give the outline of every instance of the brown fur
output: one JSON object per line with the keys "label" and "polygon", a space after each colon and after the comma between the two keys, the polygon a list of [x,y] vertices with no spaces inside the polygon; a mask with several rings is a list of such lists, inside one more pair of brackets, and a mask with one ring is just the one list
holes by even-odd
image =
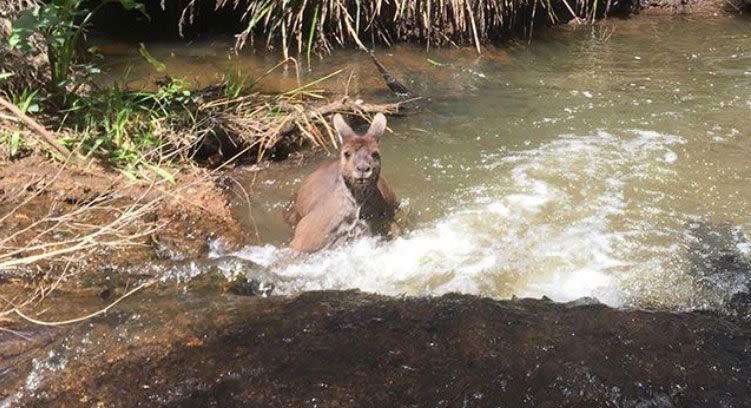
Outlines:
{"label": "brown fur", "polygon": [[398,202],[396,197],[384,178],[380,176],[381,165],[379,147],[379,140],[386,126],[386,118],[381,114],[377,114],[367,134],[359,136],[346,124],[340,115],[335,116],[334,125],[343,141],[339,159],[322,165],[305,179],[298,191],[295,202],[288,215],[288,221],[296,225],[294,237],[290,245],[294,249],[305,252],[313,252],[321,249],[333,247],[359,237],[369,235],[389,235],[394,228],[394,218]]}

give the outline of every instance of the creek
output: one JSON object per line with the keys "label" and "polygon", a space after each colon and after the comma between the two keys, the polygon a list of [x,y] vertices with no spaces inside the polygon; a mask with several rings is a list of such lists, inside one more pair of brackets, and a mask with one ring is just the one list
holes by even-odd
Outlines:
{"label": "creek", "polygon": [[[391,131],[382,140],[383,174],[401,199],[402,236],[390,242],[372,239],[305,257],[292,258],[285,246],[292,236],[282,212],[304,176],[335,153],[321,150],[259,170],[243,169],[232,174],[238,181],[235,214],[260,243],[230,252],[214,244],[210,260],[189,260],[159,270],[167,287],[130,297],[106,315],[67,329],[41,328],[20,332],[34,340],[25,352],[9,352],[7,341],[0,349],[6,359],[0,366],[1,406],[387,406],[491,406],[748,407],[751,384],[751,298],[751,35],[748,19],[692,15],[605,21],[593,27],[561,27],[536,32],[533,41],[486,48],[480,57],[470,48],[426,50],[411,44],[378,50],[381,61],[421,100],[403,116],[388,118]],[[288,90],[342,68],[342,74],[317,85],[331,92],[367,100],[394,101],[365,53],[342,49],[329,56],[263,75],[279,61],[274,52],[229,54],[231,39],[207,39],[186,44],[147,44],[151,54],[166,64],[168,73],[204,86],[218,81],[226,71],[239,69],[263,91]],[[137,46],[103,42],[101,47],[108,55],[110,81],[128,75],[128,86],[146,86],[163,75],[138,57]],[[270,298],[237,296],[187,284],[211,270],[229,275],[238,271],[276,286]],[[80,299],[46,316],[102,306]]]}

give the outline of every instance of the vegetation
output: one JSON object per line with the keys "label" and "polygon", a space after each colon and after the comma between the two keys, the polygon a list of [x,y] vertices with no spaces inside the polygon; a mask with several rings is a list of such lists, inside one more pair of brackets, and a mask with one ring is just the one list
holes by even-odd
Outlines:
{"label": "vegetation", "polygon": [[[94,17],[106,5],[116,5],[125,10],[145,11],[144,2],[137,0],[50,0],[10,0],[0,5],[0,94],[13,102],[23,114],[34,114],[34,118],[55,129],[63,146],[86,159],[95,158],[119,169],[129,177],[151,179],[155,173],[162,178],[171,179],[172,170],[165,169],[178,162],[203,161],[217,154],[234,157],[241,152],[227,147],[238,143],[258,160],[288,133],[278,131],[292,126],[303,139],[320,145],[331,139],[320,126],[326,120],[311,113],[319,107],[311,106],[309,87],[279,96],[254,95],[254,81],[245,81],[241,72],[227,73],[224,83],[210,89],[197,90],[183,80],[172,78],[159,85],[155,91],[129,90],[122,86],[100,89],[96,85],[98,50],[84,47],[86,34]],[[307,56],[332,50],[335,45],[353,44],[364,50],[376,43],[389,44],[399,41],[421,42],[429,46],[472,44],[481,52],[480,44],[515,34],[530,35],[536,22],[551,23],[582,18],[591,22],[616,9],[630,9],[634,0],[336,0],[310,1],[287,0],[214,0],[216,9],[233,7],[242,13],[247,28],[237,35],[236,49],[260,40],[268,45],[279,45],[288,62],[294,53]],[[18,119],[0,114],[3,129],[0,133],[0,142],[7,157],[16,158],[28,153],[35,142],[27,136]],[[201,0],[186,1],[178,23],[179,29],[193,21]],[[160,71],[165,67],[142,46],[140,53]],[[247,122],[251,116],[262,124],[251,126]],[[205,146],[214,146],[214,151],[207,151]]]}
{"label": "vegetation", "polygon": [[[363,49],[376,43],[389,45],[399,41],[420,42],[428,46],[461,45],[475,45],[480,52],[480,44],[517,35],[530,36],[536,22],[555,23],[581,17],[591,22],[604,15],[606,10],[629,8],[634,0],[402,0],[386,1],[364,0],[283,1],[269,0],[248,0],[245,4],[246,29],[237,36],[236,48],[240,49],[248,42],[263,41],[267,44],[280,44],[285,57],[295,51],[299,54],[331,50],[337,44],[354,44]],[[195,1],[191,1],[182,16],[179,25],[189,24],[195,12]],[[237,2],[217,0],[217,7],[237,7]]]}
{"label": "vegetation", "polygon": [[[85,80],[91,75],[99,72],[98,68],[90,64],[84,65],[77,71],[72,68],[75,61],[83,59],[78,49],[86,29],[97,12],[107,4],[116,3],[128,10],[133,9],[143,10],[143,4],[138,3],[134,0],[101,0],[95,8],[90,10],[85,7],[82,0],[53,0],[37,7],[28,8],[20,12],[13,22],[12,29],[8,40],[11,49],[18,49],[24,53],[34,53],[41,49],[45,51],[48,59],[51,76],[49,84],[55,93],[61,93],[70,88],[79,85],[73,81],[77,79]],[[96,57],[96,48],[88,48],[88,53]],[[39,46],[38,42],[44,45]]]}
{"label": "vegetation", "polygon": [[[131,179],[172,179],[177,167],[194,161],[216,164],[245,155],[257,160],[273,150],[279,141],[298,129],[305,139],[320,146],[333,138],[323,135],[316,124],[327,122],[323,116],[312,114],[316,108],[307,106],[311,97],[317,97],[307,85],[278,96],[264,96],[253,93],[257,81],[247,81],[241,72],[228,73],[222,84],[197,91],[184,80],[173,78],[161,82],[154,91],[132,90],[116,85],[107,89],[100,89],[93,80],[100,71],[95,63],[98,56],[96,48],[83,49],[80,45],[93,16],[106,4],[116,3],[128,10],[143,10],[142,5],[132,0],[103,0],[89,11],[81,0],[55,0],[45,4],[28,3],[26,9],[16,8],[11,30],[6,30],[3,51],[13,58],[23,55],[46,61],[25,87],[10,81],[24,71],[9,64],[0,88],[20,111],[10,118],[15,124],[0,133],[0,144],[4,145],[7,157],[17,158],[31,150],[35,140],[26,136],[19,123],[33,120],[25,115],[33,113],[47,124],[55,127],[61,148],[56,147],[56,140],[44,147],[60,160],[68,160],[75,156],[82,163],[92,158],[112,166]],[[142,46],[141,54],[159,70],[165,67]]]}
{"label": "vegetation", "polygon": [[[85,36],[94,18],[107,4],[144,12],[143,0],[7,0],[0,3],[0,155],[15,161],[38,150],[87,174],[97,173],[105,187],[76,194],[54,194],[54,198],[43,197],[60,173],[26,179],[2,193],[0,202],[5,212],[0,219],[0,271],[37,269],[47,282],[18,307],[10,302],[0,312],[0,320],[15,314],[25,318],[18,308],[45,297],[70,275],[80,260],[126,246],[159,247],[163,244],[153,234],[171,222],[170,212],[155,216],[168,200],[192,201],[197,191],[211,190],[213,181],[192,190],[188,182],[167,191],[180,170],[196,162],[211,168],[221,167],[241,157],[254,162],[272,156],[282,157],[292,148],[303,143],[319,146],[336,145],[338,141],[326,118],[336,112],[365,115],[398,110],[399,104],[375,105],[324,95],[315,88],[318,80],[277,95],[260,95],[254,87],[261,78],[247,80],[242,72],[228,72],[221,84],[199,90],[180,78],[167,78],[151,90],[134,90],[118,84],[104,89],[97,85],[99,54],[95,48],[85,48]],[[285,57],[281,64],[296,65],[291,54],[310,56],[330,51],[334,46],[355,45],[364,50],[377,43],[390,44],[399,41],[421,42],[427,46],[474,45],[480,53],[481,44],[514,34],[530,35],[535,23],[583,18],[591,22],[617,7],[630,6],[632,0],[236,0],[214,0],[217,7],[241,7],[246,29],[237,35],[236,49],[257,41],[280,47]],[[143,189],[123,200],[122,191],[133,186],[102,170],[100,164],[138,182]],[[186,0],[179,27],[190,23],[200,0]],[[142,46],[140,54],[161,72],[165,67]],[[187,216],[181,207],[178,215],[194,226],[203,223],[207,217]],[[210,172],[198,169],[192,174],[206,175]]]}

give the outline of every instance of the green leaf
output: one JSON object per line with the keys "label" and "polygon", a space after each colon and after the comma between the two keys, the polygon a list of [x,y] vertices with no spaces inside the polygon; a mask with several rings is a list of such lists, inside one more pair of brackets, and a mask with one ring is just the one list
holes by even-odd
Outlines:
{"label": "green leaf", "polygon": [[10,155],[12,156],[16,156],[19,150],[20,150],[21,142],[20,132],[16,131],[11,134],[10,143]]}
{"label": "green leaf", "polygon": [[122,174],[127,178],[133,181],[137,181],[138,179],[138,175],[134,171],[127,169],[120,169],[121,174]]}
{"label": "green leaf", "polygon": [[137,10],[142,12],[145,14],[145,5],[135,0],[110,0],[110,2],[115,2],[120,4],[124,9],[129,10]]}

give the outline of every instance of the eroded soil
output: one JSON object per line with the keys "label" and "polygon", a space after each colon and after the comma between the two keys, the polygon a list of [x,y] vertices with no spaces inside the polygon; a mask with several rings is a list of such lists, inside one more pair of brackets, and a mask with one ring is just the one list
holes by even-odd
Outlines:
{"label": "eroded soil", "polygon": [[[112,245],[103,245],[85,253],[75,253],[69,274],[79,276],[86,274],[96,276],[101,270],[138,265],[148,261],[199,257],[206,254],[211,240],[218,239],[222,245],[230,248],[249,243],[251,239],[232,216],[225,188],[227,182],[204,171],[180,172],[172,183],[163,181],[157,183],[131,182],[121,175],[98,168],[60,170],[60,165],[34,155],[19,160],[3,162],[0,166],[0,239],[3,239],[4,251],[18,251],[36,244],[50,244],[55,249],[64,248],[66,241],[109,225],[127,210],[134,214],[117,233],[123,238],[122,246],[112,234],[96,236],[100,240],[117,243]],[[59,275],[60,266],[42,262],[34,265],[34,269],[20,267],[0,271],[0,281],[19,280],[27,281],[39,277],[53,278]],[[20,251],[15,258],[34,255],[33,251]],[[55,259],[58,264],[67,259]]]}

